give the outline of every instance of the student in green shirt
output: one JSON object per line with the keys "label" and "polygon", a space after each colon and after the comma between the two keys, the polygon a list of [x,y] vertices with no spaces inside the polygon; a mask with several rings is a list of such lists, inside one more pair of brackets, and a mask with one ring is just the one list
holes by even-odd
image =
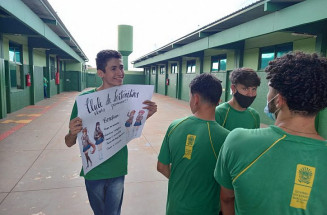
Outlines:
{"label": "student in green shirt", "polygon": [[249,68],[237,68],[230,73],[231,88],[233,96],[232,99],[227,102],[225,102],[216,107],[215,120],[222,126],[230,131],[236,128],[249,128],[251,129],[260,127],[260,120],[258,112],[250,106],[256,97],[257,93],[257,89],[260,84],[260,78],[255,71]]}
{"label": "student in green shirt", "polygon": [[219,197],[220,187],[213,177],[213,173],[219,151],[229,131],[220,126],[214,119],[215,108],[219,101],[222,92],[222,88],[219,80],[214,76],[207,73],[203,73],[192,80],[190,84],[190,107],[193,115],[188,117],[176,120],[170,125],[164,138],[158,158],[157,170],[169,179],[168,186],[168,192],[166,208],[166,214],[171,215],[179,214],[192,215],[197,215],[201,214],[210,215],[218,215],[220,210]]}
{"label": "student in green shirt", "polygon": [[[105,214],[118,215],[120,214],[123,197],[124,185],[124,178],[127,173],[127,164],[128,154],[127,145],[110,158],[99,165],[90,171],[85,175],[82,169],[81,174],[84,178],[89,201],[95,215],[101,215]],[[102,50],[97,55],[96,61],[97,67],[97,74],[102,80],[102,85],[82,94],[92,93],[112,87],[123,85],[124,71],[121,54],[114,50]],[[69,132],[65,137],[65,142],[68,147],[73,146],[76,142],[77,135],[82,129],[82,119],[78,117],[77,106],[75,102],[70,119],[69,128]],[[157,104],[148,100],[142,103],[146,105],[144,108],[149,110],[148,114],[148,118],[154,114],[157,110]]]}
{"label": "student in green shirt", "polygon": [[316,132],[315,125],[315,118],[318,112],[327,107],[327,59],[314,54],[306,54],[302,52],[293,52],[285,55],[270,62],[265,70],[269,81],[269,91],[267,97],[268,111],[276,118],[275,125],[262,129],[245,129],[239,128],[232,131],[226,139],[219,155],[214,175],[221,187],[221,200],[222,210],[224,215],[236,214],[241,215],[274,215],[278,214],[289,215],[307,215],[326,214],[327,196],[327,141]]}

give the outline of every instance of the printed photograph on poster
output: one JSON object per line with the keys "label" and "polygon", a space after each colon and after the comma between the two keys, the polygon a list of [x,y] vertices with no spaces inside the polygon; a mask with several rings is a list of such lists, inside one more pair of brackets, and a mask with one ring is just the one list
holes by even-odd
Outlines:
{"label": "printed photograph on poster", "polygon": [[83,121],[83,130],[78,134],[77,139],[79,144],[82,160],[84,174],[85,174],[103,162],[111,157],[125,146],[132,139],[140,137],[148,114],[148,110],[142,108],[146,106],[142,103],[146,100],[151,100],[154,89],[154,85],[122,85],[97,92],[81,95],[76,98],[76,100],[78,111],[78,115]]}

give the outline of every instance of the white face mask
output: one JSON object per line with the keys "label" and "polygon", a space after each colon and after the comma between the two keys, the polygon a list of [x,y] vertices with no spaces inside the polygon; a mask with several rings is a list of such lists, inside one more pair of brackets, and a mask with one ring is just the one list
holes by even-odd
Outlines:
{"label": "white face mask", "polygon": [[281,108],[277,109],[274,113],[271,113],[269,110],[269,103],[273,101],[277,96],[279,94],[275,94],[277,95],[269,101],[267,101],[267,104],[265,108],[264,107],[264,112],[268,117],[274,121],[276,120],[276,114],[280,109]]}

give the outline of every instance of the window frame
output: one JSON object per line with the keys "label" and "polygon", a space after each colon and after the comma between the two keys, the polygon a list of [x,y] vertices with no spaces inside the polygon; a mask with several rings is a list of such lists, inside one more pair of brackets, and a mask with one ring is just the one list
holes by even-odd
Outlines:
{"label": "window frame", "polygon": [[[291,51],[293,51],[293,44],[292,42],[290,43],[285,43],[272,46],[269,46],[260,48],[259,57],[258,70],[262,71],[263,70],[268,66],[270,59],[267,64],[267,65],[264,66],[262,60],[263,59],[262,56],[264,54],[273,53],[273,55],[274,55],[272,60],[285,54]],[[283,52],[283,54],[279,56],[277,56],[279,52]]]}
{"label": "window frame", "polygon": [[[224,71],[228,70],[227,69],[227,55],[223,54],[225,55],[219,55],[211,56],[211,67],[210,72],[212,73],[216,73]],[[214,63],[218,63],[218,67],[217,70],[213,70],[213,65]],[[225,66],[223,70],[221,67],[222,63],[220,62],[225,61]]]}
{"label": "window frame", "polygon": [[146,67],[144,71],[145,72],[145,76],[146,75],[150,74],[150,68]]}
{"label": "window frame", "polygon": [[160,75],[164,75],[165,73],[165,69],[166,71],[165,66],[160,66],[159,69],[159,73]]}
{"label": "window frame", "polygon": [[171,74],[177,74],[178,72],[178,68],[177,63],[172,63],[171,66]]}
{"label": "window frame", "polygon": [[[50,74],[50,80],[54,80],[55,78],[55,74],[57,69],[56,68],[57,60],[55,56],[50,56],[49,58],[49,62],[50,66],[49,64]],[[52,58],[53,60],[53,66],[52,63]]]}
{"label": "window frame", "polygon": [[157,67],[152,67],[151,69],[151,73],[152,75],[156,75],[156,71],[157,73],[156,68]]}
{"label": "window frame", "polygon": [[[22,65],[23,59],[23,46],[20,44],[10,41],[9,42],[9,58],[8,62],[9,64],[9,68],[10,82],[11,90],[17,90],[24,89],[24,85],[25,85],[24,79],[23,64]],[[17,51],[19,54],[19,58],[17,58]],[[16,71],[15,72],[15,74],[13,76],[12,71]],[[15,67],[15,69],[13,70],[10,69],[13,68]],[[13,54],[10,53],[13,52]],[[14,77],[15,81],[13,79]]]}
{"label": "window frame", "polygon": [[186,67],[186,74],[192,74],[196,73],[196,60],[187,60]]}

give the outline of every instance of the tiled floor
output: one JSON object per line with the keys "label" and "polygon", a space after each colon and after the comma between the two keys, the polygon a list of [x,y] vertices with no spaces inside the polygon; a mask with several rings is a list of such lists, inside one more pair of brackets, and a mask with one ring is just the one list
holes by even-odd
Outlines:
{"label": "tiled floor", "polygon": [[[74,100],[78,92],[66,92],[39,102],[34,106],[30,106],[10,114],[4,119],[0,120],[0,215],[69,215],[73,214],[84,215],[92,214],[85,189],[83,178],[79,177],[81,162],[78,146],[76,145],[71,148],[67,148],[64,142],[64,137],[68,129],[69,118]],[[146,122],[142,136],[128,143],[129,153],[129,172],[125,181],[125,190],[122,211],[122,215],[165,215],[165,209],[167,189],[167,179],[156,171],[157,156],[160,149],[161,143],[167,129],[172,120],[186,116],[191,114],[188,103],[154,93],[153,99],[158,105],[158,112]]]}

